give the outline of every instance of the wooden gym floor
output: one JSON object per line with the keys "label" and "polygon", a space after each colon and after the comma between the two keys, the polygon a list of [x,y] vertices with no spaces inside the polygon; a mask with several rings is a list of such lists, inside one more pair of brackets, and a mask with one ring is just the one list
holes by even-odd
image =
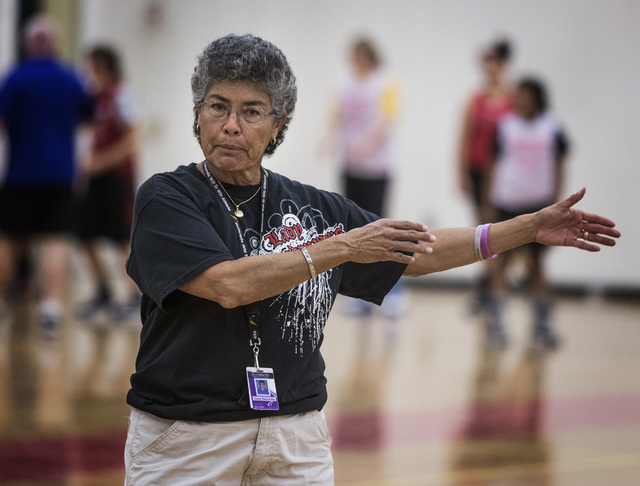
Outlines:
{"label": "wooden gym floor", "polygon": [[[507,308],[509,345],[505,351],[491,352],[482,347],[482,323],[469,314],[470,290],[409,287],[409,308],[401,319],[388,319],[378,313],[368,317],[350,317],[341,312],[346,300],[339,299],[327,327],[323,351],[327,365],[330,398],[325,410],[333,437],[336,485],[348,486],[508,485],[517,486],[630,486],[640,484],[640,301],[617,301],[596,297],[557,297],[553,316],[563,345],[555,352],[533,352],[527,347],[530,322],[529,305],[523,295],[514,295]],[[0,339],[0,484],[13,486],[120,485],[123,481],[122,451],[126,433],[128,409],[124,401],[137,347],[138,327],[110,325],[103,329],[91,329],[69,318],[58,341],[42,342],[24,309]]]}

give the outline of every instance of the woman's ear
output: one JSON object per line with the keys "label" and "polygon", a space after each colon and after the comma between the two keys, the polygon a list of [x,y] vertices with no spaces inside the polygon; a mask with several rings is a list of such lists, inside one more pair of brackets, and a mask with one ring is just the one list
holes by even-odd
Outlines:
{"label": "woman's ear", "polygon": [[287,116],[286,113],[285,113],[274,127],[272,134],[272,138],[276,138],[278,134],[287,120]]}

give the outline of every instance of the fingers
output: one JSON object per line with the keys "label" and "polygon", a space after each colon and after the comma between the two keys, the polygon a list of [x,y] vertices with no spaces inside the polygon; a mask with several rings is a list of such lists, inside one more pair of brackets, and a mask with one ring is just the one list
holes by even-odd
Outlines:
{"label": "fingers", "polygon": [[[588,223],[595,223],[603,226],[604,227],[611,228],[615,227],[615,223],[611,220],[602,216],[595,214],[582,212],[582,216],[583,222]],[[619,232],[615,231],[617,232],[619,237]]]}
{"label": "fingers", "polygon": [[584,196],[586,192],[586,188],[583,187],[581,190],[575,193],[570,196],[565,200],[569,205],[569,207],[573,206],[581,200]]}
{"label": "fingers", "polygon": [[395,261],[403,263],[412,263],[414,259],[412,255],[417,253],[424,254],[430,254],[434,251],[431,247],[413,238],[411,241],[403,239],[398,239],[392,238],[387,240],[384,244],[383,254],[381,259],[388,261]]}
{"label": "fingers", "polygon": [[376,261],[394,261],[407,264],[414,262],[413,254],[428,254],[434,251],[428,244],[435,241],[435,235],[429,232],[427,227],[423,224],[409,221],[382,219],[373,222],[361,228],[350,231],[354,239],[351,246],[354,251],[354,260],[363,263],[368,263]]}
{"label": "fingers", "polygon": [[600,251],[601,248],[597,245],[589,243],[582,239],[578,238],[574,241],[572,246],[577,248],[591,252],[596,252]]}
{"label": "fingers", "polygon": [[605,225],[598,223],[583,221],[582,225],[581,236],[578,237],[574,243],[573,246],[590,251],[599,251],[600,249],[599,245],[609,246],[610,247],[615,246],[616,242],[613,238],[618,238],[622,235],[620,232],[612,227],[613,223],[605,218],[601,218],[601,220],[605,220]]}
{"label": "fingers", "polygon": [[[573,242],[573,246],[587,251],[594,252],[600,251],[600,245],[609,246],[615,246],[616,242],[613,238],[619,238],[621,234],[615,227],[615,222],[605,217],[592,213],[581,212],[582,218],[582,222],[580,227],[582,234]],[[569,205],[569,207],[573,206],[583,198],[586,192],[586,187],[582,189],[565,200]]]}
{"label": "fingers", "polygon": [[396,232],[388,237],[396,240],[434,242],[437,237],[428,231],[428,227],[420,223],[404,220],[396,220],[384,219],[377,222],[379,224],[393,229]]}
{"label": "fingers", "polygon": [[607,246],[615,246],[616,242],[613,238],[617,238],[620,237],[620,232],[612,228],[594,224],[583,223],[583,229],[581,239],[589,242]]}
{"label": "fingers", "polygon": [[596,243],[600,245],[611,246],[615,246],[616,242],[613,238],[618,238],[622,235],[618,230],[614,228],[615,224],[612,220],[595,214],[585,213],[583,211],[582,234],[584,239],[591,243]]}

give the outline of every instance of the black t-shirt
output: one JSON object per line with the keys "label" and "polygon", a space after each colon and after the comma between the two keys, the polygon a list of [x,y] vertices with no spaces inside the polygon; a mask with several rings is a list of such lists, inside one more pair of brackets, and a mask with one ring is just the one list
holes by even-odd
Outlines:
{"label": "black t-shirt", "polygon": [[[289,291],[258,303],[261,344],[260,366],[273,368],[280,405],[280,411],[253,411],[248,405],[245,367],[254,365],[245,308],[225,309],[217,303],[181,292],[179,288],[206,269],[220,262],[242,258],[244,254],[234,220],[221,198],[194,163],[171,172],[154,175],[140,187],[136,198],[132,236],[132,248],[126,269],[143,293],[141,313],[143,324],[140,347],[127,401],[130,405],[164,418],[203,421],[230,421],[310,411],[322,408],[326,401],[325,365],[320,352],[324,327],[337,293],[359,298],[379,304],[403,273],[405,265],[389,262],[370,264],[346,263],[303,283]],[[239,219],[247,253],[253,255],[292,251],[378,219],[341,196],[293,181],[272,172],[266,172],[265,212],[261,222],[261,193],[243,208],[245,216]]]}

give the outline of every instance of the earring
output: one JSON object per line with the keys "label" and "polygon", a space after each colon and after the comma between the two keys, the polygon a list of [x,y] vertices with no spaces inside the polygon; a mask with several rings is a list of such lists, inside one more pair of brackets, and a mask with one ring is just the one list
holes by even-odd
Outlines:
{"label": "earring", "polygon": [[273,138],[270,142],[271,145],[276,145],[277,142],[276,137],[273,137]]}
{"label": "earring", "polygon": [[199,135],[200,131],[200,127],[198,123],[196,126],[196,131]]}

